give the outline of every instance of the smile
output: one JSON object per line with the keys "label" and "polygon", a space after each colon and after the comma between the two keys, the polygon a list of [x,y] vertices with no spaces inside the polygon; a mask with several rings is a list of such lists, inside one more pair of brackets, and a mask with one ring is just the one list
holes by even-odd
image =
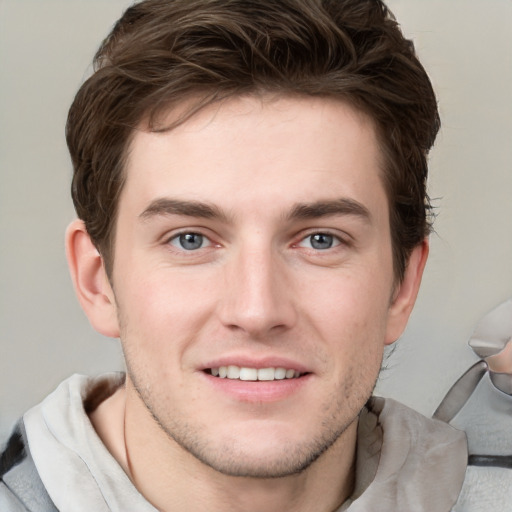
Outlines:
{"label": "smile", "polygon": [[241,367],[233,365],[221,366],[217,368],[212,368],[208,371],[215,377],[246,381],[271,381],[297,378],[301,376],[302,374],[296,370],[283,368],[275,368],[271,367],[267,368],[257,368]]}

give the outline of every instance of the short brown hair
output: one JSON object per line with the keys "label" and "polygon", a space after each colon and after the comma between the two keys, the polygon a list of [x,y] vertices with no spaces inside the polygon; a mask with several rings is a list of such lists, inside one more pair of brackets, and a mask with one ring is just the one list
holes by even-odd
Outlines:
{"label": "short brown hair", "polygon": [[69,111],[66,134],[74,169],[72,196],[78,216],[84,220],[88,233],[102,255],[108,272],[112,269],[117,202],[124,183],[124,161],[134,128],[147,118],[149,129],[160,131],[159,116],[186,99],[196,98],[183,120],[207,104],[236,95],[266,92],[340,98],[369,115],[376,127],[384,159],[384,181],[389,201],[395,275],[401,280],[411,251],[430,231],[430,204],[426,190],[427,156],[440,126],[436,100],[429,78],[416,56],[412,42],[404,38],[393,16],[380,0],[145,0],[128,9],[99,48],[94,60],[94,73],[80,88]]}

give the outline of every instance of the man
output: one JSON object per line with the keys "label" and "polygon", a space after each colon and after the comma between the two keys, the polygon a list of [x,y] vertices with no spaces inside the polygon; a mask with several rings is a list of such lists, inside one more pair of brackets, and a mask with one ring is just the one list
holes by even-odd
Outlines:
{"label": "man", "polygon": [[74,376],[22,418],[1,459],[1,510],[246,511],[321,511],[346,510],[413,511],[451,510],[463,483],[467,455],[463,434],[442,423],[428,420],[391,400],[371,398],[385,348],[401,335],[413,306],[428,253],[429,207],[426,191],[427,155],[439,128],[436,100],[428,77],[385,5],[377,1],[264,0],[147,0],[129,8],[97,52],[95,72],[80,89],[70,109],[66,134],[74,168],[72,192],[78,218],[67,230],[67,255],[78,298],[92,325],[104,335],[121,338],[127,374],[91,379]]}

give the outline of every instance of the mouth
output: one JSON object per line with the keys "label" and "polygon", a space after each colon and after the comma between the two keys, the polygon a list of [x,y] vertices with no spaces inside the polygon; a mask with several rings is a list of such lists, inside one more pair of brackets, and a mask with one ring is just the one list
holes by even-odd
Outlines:
{"label": "mouth", "polygon": [[289,369],[281,367],[269,367],[261,368],[241,367],[233,365],[226,366],[204,369],[205,373],[221,379],[237,380],[242,381],[273,381],[295,379],[297,379],[307,374],[293,369]]}

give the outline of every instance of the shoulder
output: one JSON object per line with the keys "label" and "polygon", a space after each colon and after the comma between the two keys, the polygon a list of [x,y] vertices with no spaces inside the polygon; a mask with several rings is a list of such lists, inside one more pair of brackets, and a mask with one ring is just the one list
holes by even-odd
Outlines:
{"label": "shoulder", "polygon": [[25,506],[12,492],[6,485],[3,481],[0,481],[0,509],[3,512],[30,512]]}
{"label": "shoulder", "polygon": [[367,405],[369,411],[377,415],[378,419],[384,430],[384,434],[388,433],[391,438],[400,437],[402,444],[404,437],[410,440],[411,445],[419,441],[425,443],[424,447],[435,448],[439,446],[442,440],[445,444],[452,444],[462,450],[462,454],[466,457],[466,442],[465,435],[456,428],[440,420],[429,418],[410,408],[390,398],[372,397]]}
{"label": "shoulder", "polygon": [[40,512],[57,512],[56,508],[49,497],[40,478],[31,456],[28,446],[23,422],[19,421],[0,455],[0,511],[5,512],[19,512],[23,511]]}
{"label": "shoulder", "polygon": [[[355,500],[350,510],[413,510],[417,512],[428,512],[434,510],[449,510],[456,502],[463,484],[467,461],[467,449],[465,434],[440,421],[430,419],[407,407],[391,399],[372,397],[361,415],[358,433],[358,451],[356,465],[356,487]],[[375,466],[368,476],[368,466],[373,461]]]}

